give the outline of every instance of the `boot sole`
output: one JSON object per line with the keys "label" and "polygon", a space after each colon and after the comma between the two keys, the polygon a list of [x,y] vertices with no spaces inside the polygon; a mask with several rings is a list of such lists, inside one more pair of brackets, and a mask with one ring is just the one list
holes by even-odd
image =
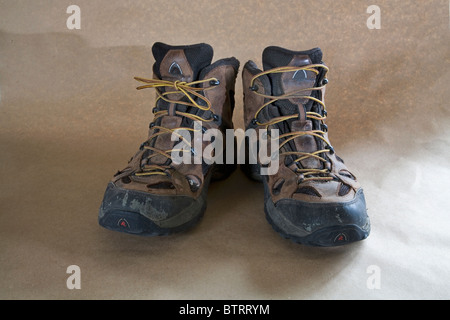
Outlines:
{"label": "boot sole", "polygon": [[[305,231],[292,225],[288,227],[292,232],[291,234],[278,225],[282,225],[286,228],[290,223],[281,218],[280,214],[276,212],[276,209],[271,206],[275,220],[270,216],[266,201],[264,208],[266,219],[275,231],[280,234],[283,238],[288,239],[296,243],[308,246],[327,247],[331,247],[340,246],[364,240],[370,235],[370,219],[367,217],[364,225],[348,224],[327,226],[316,230],[314,232],[301,236],[293,234],[292,233],[305,233]],[[241,169],[248,178],[254,181],[263,183],[265,190],[265,199],[269,199],[269,195],[262,177],[259,173],[260,169],[260,165],[253,165],[247,164],[245,165],[241,165]]]}
{"label": "boot sole", "polygon": [[184,231],[189,229],[196,225],[201,219],[203,215],[203,211],[192,220],[187,223],[174,228],[161,228],[149,219],[136,212],[120,211],[116,211],[108,214],[103,219],[99,220],[99,224],[108,230],[142,236],[165,236]]}
{"label": "boot sole", "polygon": [[266,218],[267,220],[274,230],[284,238],[292,241],[298,244],[317,247],[333,247],[345,245],[355,242],[361,241],[367,238],[369,234],[369,232],[356,225],[331,226],[319,229],[309,235],[302,237],[288,234],[281,229],[272,219],[266,210]]}
{"label": "boot sole", "polygon": [[[330,247],[341,246],[366,239],[370,233],[370,220],[366,213],[361,208],[365,208],[364,196],[362,190],[359,191],[352,202],[346,204],[348,210],[340,209],[333,204],[326,204],[318,206],[293,202],[293,205],[286,207],[281,206],[275,207],[265,189],[266,193],[265,211],[266,219],[276,232],[277,232],[283,237],[297,243],[310,246]],[[298,219],[292,220],[294,216]]]}
{"label": "boot sole", "polygon": [[[150,219],[138,212],[122,210],[116,210],[106,213],[102,212],[102,206],[99,215],[99,225],[109,230],[135,235],[147,237],[162,236],[166,236],[186,231],[191,229],[197,225],[202,219],[206,210],[207,205],[206,200],[206,196],[210,182],[223,180],[229,177],[236,169],[236,165],[215,165],[206,177],[205,182],[204,189],[200,197],[203,198],[201,207],[195,206],[191,210],[187,208],[178,214],[171,218],[177,225],[177,221],[185,222],[175,226],[165,227],[160,226]],[[169,221],[162,222],[167,225]]]}

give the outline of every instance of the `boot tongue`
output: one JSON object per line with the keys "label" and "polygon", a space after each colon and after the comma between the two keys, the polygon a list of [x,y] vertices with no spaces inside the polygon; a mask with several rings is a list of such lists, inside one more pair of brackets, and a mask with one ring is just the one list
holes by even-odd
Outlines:
{"label": "boot tongue", "polygon": [[[320,48],[317,48],[306,51],[293,51],[278,47],[271,46],[265,49],[263,53],[263,65],[265,71],[280,67],[289,66],[300,67],[308,65],[321,63],[322,59],[322,52]],[[298,71],[275,73],[269,73],[268,76],[271,82],[272,88],[272,96],[278,96],[297,91],[302,89],[314,87],[316,80],[316,75],[314,72],[303,70]],[[280,112],[282,115],[291,114],[297,111],[301,104],[305,104],[310,101],[309,99],[298,99],[280,100],[274,104],[280,107]],[[306,96],[311,94],[311,91],[305,91],[300,94]]]}
{"label": "boot tongue", "polygon": [[[314,123],[306,118],[306,112],[310,110],[313,103],[312,99],[302,98],[290,98],[288,99],[281,99],[273,103],[269,108],[270,115],[274,117],[287,115],[298,114],[299,118],[284,122],[281,129],[288,132],[309,131],[314,130]],[[289,66],[300,67],[313,64],[318,64],[322,62],[322,52],[320,48],[317,48],[306,51],[292,51],[278,47],[267,47],[263,53],[263,65],[265,71],[280,67]],[[295,92],[302,89],[313,88],[316,83],[316,73],[305,70],[298,70],[298,71],[275,73],[269,73],[268,76],[271,82],[272,92],[272,96],[278,96]],[[320,141],[316,141],[314,137],[310,135],[303,135],[292,140],[286,146],[289,150],[310,153],[319,150]],[[319,160],[309,157],[296,164],[306,168],[321,168],[322,165]],[[311,90],[299,92],[303,96],[315,95]]]}
{"label": "boot tongue", "polygon": [[[203,43],[194,45],[184,46],[172,46],[162,43],[155,43],[152,49],[155,60],[153,68],[154,76],[162,80],[173,81],[192,82],[198,80],[198,76],[202,69],[210,65],[213,57],[213,50],[211,46]],[[168,110],[168,115],[159,118],[157,125],[171,129],[186,125],[180,117],[176,116],[176,111],[186,112],[190,112],[190,108],[182,104],[170,103],[161,99],[157,104],[157,108]],[[171,134],[163,134],[156,137],[150,142],[151,146],[160,150],[170,150],[173,146],[175,142],[171,141]],[[173,93],[166,95],[167,98],[175,101],[180,100],[187,101],[188,97],[181,93]],[[151,158],[151,163],[161,165],[168,162],[168,158],[162,155],[158,155]],[[149,136],[154,134],[154,129],[150,128],[149,132]],[[163,88],[158,89],[163,92],[167,89]]]}
{"label": "boot tongue", "polygon": [[[193,45],[179,46],[173,46],[158,42],[153,45],[152,51],[155,59],[155,63],[153,67],[154,76],[159,79],[173,82],[177,81],[188,82],[196,81],[202,69],[210,65],[213,57],[213,50],[210,45],[203,43]],[[160,100],[158,104],[159,109],[169,109],[169,115],[174,115],[175,106],[171,103],[172,109],[167,102]],[[179,93],[173,93],[166,96],[169,100],[181,100],[188,101],[188,98],[181,92]],[[181,104],[177,104],[178,111],[187,112],[189,108]],[[162,93],[168,89],[163,87],[159,89]]]}
{"label": "boot tongue", "polygon": [[197,80],[200,70],[211,64],[213,56],[213,50],[210,45],[203,43],[194,45],[182,46],[171,46],[160,42],[154,44],[152,49],[155,60],[153,71],[157,77],[163,80],[174,81],[178,80],[180,81],[191,82]]}

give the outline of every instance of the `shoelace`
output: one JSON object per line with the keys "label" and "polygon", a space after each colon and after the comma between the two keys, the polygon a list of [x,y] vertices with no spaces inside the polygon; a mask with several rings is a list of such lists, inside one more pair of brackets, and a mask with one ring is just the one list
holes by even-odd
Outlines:
{"label": "shoelace", "polygon": [[[169,103],[180,104],[189,107],[194,107],[204,111],[209,111],[211,108],[211,102],[199,92],[212,89],[220,83],[217,78],[211,78],[192,82],[174,81],[175,82],[157,79],[149,79],[138,77],[133,79],[146,84],[136,88],[139,90],[150,88],[156,89],[157,97],[154,105],[157,106],[159,100],[163,100]],[[192,149],[191,142],[186,140],[183,136],[177,133],[176,130],[185,130],[194,132],[199,131],[192,128],[187,127],[165,128],[167,127],[153,125],[154,132],[146,141],[150,141],[160,135],[165,134],[177,134]],[[166,171],[171,166],[166,166],[154,164],[147,164],[142,168],[142,172],[136,173],[135,176],[167,175]],[[171,160],[171,152],[182,152],[187,150],[179,149],[162,150],[144,144],[143,149],[154,151],[146,159],[161,155]],[[183,112],[176,110],[175,113],[176,115],[188,118],[194,121],[210,122],[214,120],[213,117],[206,119],[191,113]],[[189,101],[173,100],[168,98],[167,95],[181,93],[188,98]],[[161,110],[155,112],[153,123],[159,118],[169,114],[169,110]],[[203,101],[207,106],[202,106],[195,101],[195,97]],[[197,85],[209,82],[210,87],[194,87]],[[175,90],[161,92],[161,87],[172,88]]]}
{"label": "shoelace", "polygon": [[[306,112],[306,117],[312,119],[321,121],[322,125],[325,125],[326,114],[324,101],[308,95],[301,94],[306,91],[314,91],[321,90],[325,87],[326,83],[318,87],[301,89],[278,96],[266,95],[258,92],[254,85],[255,80],[261,76],[273,73],[280,73],[302,71],[309,71],[319,75],[318,67],[325,70],[324,80],[329,70],[328,67],[322,64],[313,64],[308,66],[296,67],[292,66],[280,67],[259,73],[251,79],[250,85],[254,93],[270,100],[260,107],[255,114],[253,121],[256,125],[265,127],[265,129],[272,125],[292,119],[298,118],[299,114],[286,115],[272,118],[267,122],[261,123],[257,120],[260,112],[269,105],[279,100],[296,98],[313,100],[321,105],[324,111],[324,115],[314,112]],[[325,132],[321,130],[312,130],[308,131],[302,131],[290,132],[279,135],[278,139],[286,139],[278,145],[280,150],[285,144],[294,139],[306,135],[310,135],[322,140],[328,148],[327,148],[310,153],[298,151],[292,151],[280,152],[279,155],[289,155],[298,156],[293,162],[299,162],[312,157],[326,164],[327,160],[319,154],[334,152],[334,150],[328,141],[324,138]],[[314,180],[325,180],[327,181],[335,179],[329,175],[329,170],[325,165],[325,169],[311,168],[297,168],[296,173],[301,174],[299,182]]]}

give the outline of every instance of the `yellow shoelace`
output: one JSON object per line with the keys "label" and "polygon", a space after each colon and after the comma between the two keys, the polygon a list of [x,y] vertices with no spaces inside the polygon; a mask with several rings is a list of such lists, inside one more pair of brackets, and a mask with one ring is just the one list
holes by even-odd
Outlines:
{"label": "yellow shoelace", "polygon": [[[138,77],[133,79],[146,84],[136,88],[139,90],[150,88],[155,88],[158,96],[155,102],[156,107],[160,99],[170,103],[179,104],[200,109],[208,112],[211,108],[211,102],[204,96],[200,92],[212,89],[218,84],[218,79],[212,78],[192,82],[174,81],[175,82],[157,79],[149,79]],[[192,128],[185,127],[169,128],[155,125],[151,128],[158,132],[151,135],[147,141],[150,141],[160,135],[165,134],[176,134],[182,139],[191,147],[191,142],[186,140],[182,135],[177,134],[176,130],[185,130],[194,132],[199,131]],[[142,168],[142,172],[134,174],[138,176],[163,175],[167,175],[166,170],[170,168],[169,166],[158,165],[154,164],[147,164]],[[183,149],[179,149],[161,150],[144,144],[143,149],[154,151],[147,159],[160,155],[171,159],[171,154],[173,151],[178,152],[183,152]],[[206,119],[191,113],[183,112],[176,110],[174,114],[188,118],[194,121],[209,122],[213,121],[214,118]],[[181,93],[188,98],[189,101],[172,100],[167,97],[168,95]],[[165,116],[169,114],[169,110],[161,110],[156,112],[153,121],[154,124],[158,118]],[[195,101],[195,97],[201,99],[207,106],[201,106]],[[197,85],[209,82],[212,85],[208,87],[194,87]],[[172,88],[175,90],[161,92],[161,87]]]}
{"label": "yellow shoelace", "polygon": [[[279,100],[296,98],[313,100],[321,105],[325,111],[325,105],[323,101],[314,97],[308,95],[304,95],[303,92],[308,91],[314,91],[321,90],[326,86],[323,84],[319,87],[301,89],[278,96],[266,95],[256,91],[254,93],[270,100],[262,105],[255,114],[254,121],[258,126],[264,126],[266,130],[269,126],[292,119],[298,118],[299,114],[286,115],[272,118],[268,122],[260,123],[257,119],[260,112],[269,105]],[[250,87],[254,87],[255,80],[261,76],[273,73],[280,73],[302,71],[309,71],[319,75],[318,67],[325,70],[324,79],[329,70],[328,67],[322,64],[313,64],[300,67],[288,66],[280,67],[259,73],[252,78],[250,83]],[[320,139],[327,145],[331,147],[329,143],[324,137],[325,132],[321,130],[311,130],[309,131],[304,131],[290,132],[279,135],[278,139],[285,139],[279,146],[279,150],[288,142],[298,137],[306,135],[310,135]],[[327,169],[305,168],[299,168],[295,171],[304,176],[301,181],[318,180],[333,180],[333,177],[327,175],[331,172]],[[332,152],[330,149],[323,149],[310,153],[298,151],[280,152],[280,155],[292,155],[297,156],[296,163],[311,157],[327,164],[327,160],[319,154]],[[306,112],[306,117],[312,119],[321,121],[323,125],[327,116],[314,112]]]}

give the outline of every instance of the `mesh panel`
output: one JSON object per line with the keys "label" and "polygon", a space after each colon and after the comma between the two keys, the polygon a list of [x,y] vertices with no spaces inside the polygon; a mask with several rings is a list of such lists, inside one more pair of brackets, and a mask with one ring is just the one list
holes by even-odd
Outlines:
{"label": "mesh panel", "polygon": [[346,184],[341,184],[338,194],[340,196],[344,196],[346,195],[350,192],[351,188],[351,187]]}
{"label": "mesh panel", "polygon": [[297,189],[295,193],[299,193],[308,195],[312,196],[321,197],[320,193],[314,188],[309,186],[305,187],[301,187]]}
{"label": "mesh panel", "polygon": [[175,189],[175,187],[171,182],[167,181],[168,182],[162,182],[154,184],[150,184],[146,186],[150,189]]}

